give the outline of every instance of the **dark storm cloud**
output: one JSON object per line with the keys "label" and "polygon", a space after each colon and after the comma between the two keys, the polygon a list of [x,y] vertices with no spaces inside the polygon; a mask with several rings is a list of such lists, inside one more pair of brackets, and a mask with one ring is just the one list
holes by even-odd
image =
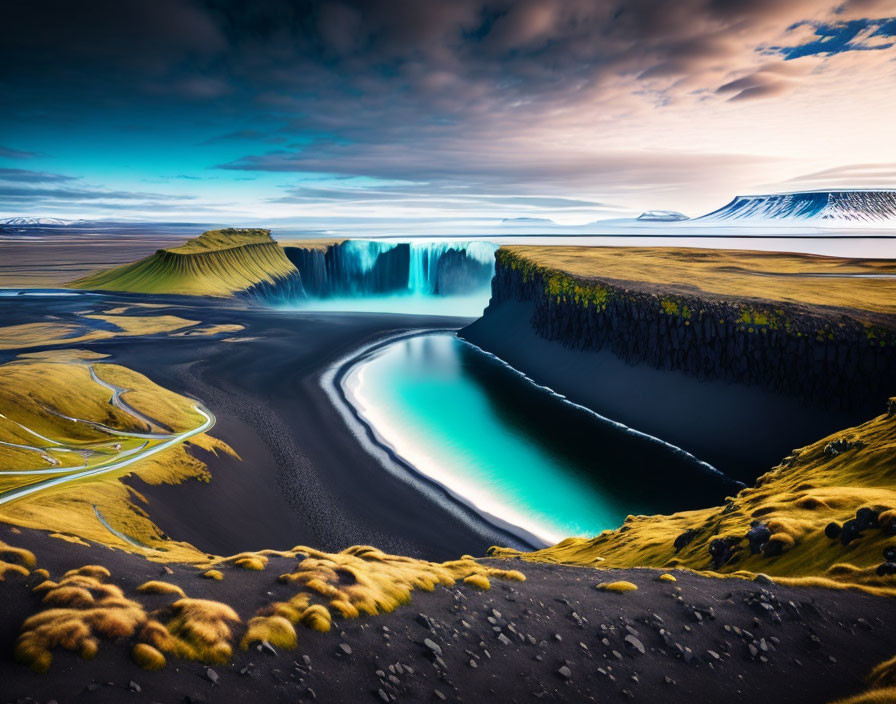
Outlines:
{"label": "dark storm cloud", "polygon": [[[94,0],[85,4],[65,0],[34,0],[1,4],[0,22],[9,29],[0,48],[0,62],[17,70],[7,74],[2,83],[38,91],[51,85],[61,91],[159,96],[201,101],[263,97],[302,100],[309,120],[336,106],[351,107],[353,98],[367,98],[388,83],[392,100],[415,102],[438,113],[444,96],[462,106],[488,91],[505,100],[575,94],[617,75],[681,78],[737,56],[750,33],[818,11],[819,0],[754,0],[529,0],[341,0],[309,2],[270,0],[249,3],[224,0]],[[818,32],[834,32],[833,25],[819,25]],[[845,35],[855,37],[852,21]],[[879,32],[889,25],[879,20]]]}
{"label": "dark storm cloud", "polygon": [[[0,83],[0,127],[21,124],[32,119],[93,125],[100,119],[165,132],[189,125],[212,165],[227,171],[310,172],[416,182],[443,199],[455,188],[523,195],[559,193],[571,185],[637,184],[639,188],[687,181],[692,172],[743,163],[745,157],[640,152],[629,143],[617,153],[541,137],[544,129],[562,132],[572,123],[576,135],[591,138],[592,121],[613,120],[614,126],[669,106],[777,99],[796,89],[823,57],[817,45],[848,47],[872,40],[882,49],[892,28],[892,0],[418,0],[90,0],[31,0],[0,3],[0,25],[7,27],[0,50]],[[356,193],[299,191],[275,199],[352,200]],[[75,197],[73,189],[46,189],[46,198]],[[367,199],[410,198],[390,192],[364,194]],[[259,145],[289,144],[272,151]]]}

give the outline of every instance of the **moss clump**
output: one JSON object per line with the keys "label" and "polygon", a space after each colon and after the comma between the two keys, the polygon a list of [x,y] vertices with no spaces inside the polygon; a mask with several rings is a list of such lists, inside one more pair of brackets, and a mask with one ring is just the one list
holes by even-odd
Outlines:
{"label": "moss clump", "polygon": [[223,573],[219,570],[215,569],[211,569],[206,571],[201,574],[202,577],[208,579],[216,580],[218,581],[223,580]]}
{"label": "moss clump", "polygon": [[332,618],[328,609],[319,604],[314,604],[305,609],[300,618],[302,624],[311,629],[320,632],[328,632],[331,628]]}
{"label": "moss clump", "polygon": [[159,620],[150,622],[141,634],[140,639],[149,643],[158,649],[182,657],[208,663],[225,663],[230,659],[232,652],[232,627],[240,622],[240,618],[232,608],[224,603],[201,599],[182,598],[159,612]]}
{"label": "moss clump", "polygon": [[154,671],[163,669],[166,663],[166,659],[163,653],[151,645],[144,643],[136,643],[132,649],[131,654],[132,658],[137,665],[143,669],[149,671]]}
{"label": "moss clump", "polygon": [[119,587],[101,582],[101,577],[92,576],[101,573],[94,565],[68,572],[59,583],[45,582],[34,590],[46,592],[43,601],[51,607],[26,619],[16,643],[14,654],[16,659],[37,672],[47,672],[52,662],[52,650],[59,647],[78,653],[86,659],[94,657],[98,649],[98,638],[114,639],[132,637],[147,620],[147,616],[141,605],[125,598]]}
{"label": "moss clump", "polygon": [[660,306],[663,312],[668,315],[677,316],[689,321],[692,316],[692,312],[690,308],[687,304],[682,303],[676,299],[668,297],[664,297],[660,299]]}
{"label": "moss clump", "polygon": [[11,564],[18,565],[28,569],[29,571],[35,568],[37,563],[36,559],[33,553],[25,549],[13,547],[1,541],[0,542],[0,561]]}
{"label": "moss clump", "polygon": [[27,568],[19,564],[9,563],[4,561],[0,561],[0,581],[4,581],[7,575],[12,574],[17,574],[23,576],[27,576],[30,574]]}
{"label": "moss clump", "polygon": [[141,593],[176,595],[182,597],[186,596],[182,588],[176,585],[161,581],[151,580],[139,586],[136,590]]}
{"label": "moss clump", "polygon": [[668,582],[672,583],[677,581],[676,577],[667,573],[665,573],[660,575],[658,579],[661,581]]}
{"label": "moss clump", "polygon": [[468,576],[463,579],[463,583],[465,584],[484,591],[490,589],[491,585],[489,580],[485,575],[479,574],[474,574]]}
{"label": "moss clump", "polygon": [[98,580],[111,577],[109,570],[105,567],[101,565],[87,565],[85,566],[65,572],[64,578],[79,576],[86,576]]}
{"label": "moss clump", "polygon": [[274,646],[285,649],[294,649],[297,644],[297,634],[291,622],[282,616],[272,615],[274,616],[260,616],[250,619],[246,633],[241,641],[242,650],[247,650],[252,643],[261,642],[267,642]]}
{"label": "moss clump", "polygon": [[595,586],[598,590],[619,593],[624,593],[638,590],[638,586],[631,582],[622,580],[621,581],[617,581],[605,583],[601,583]]}
{"label": "moss clump", "polygon": [[268,562],[268,557],[264,554],[260,552],[245,552],[223,559],[222,564],[231,564],[242,569],[257,571],[264,570]]}

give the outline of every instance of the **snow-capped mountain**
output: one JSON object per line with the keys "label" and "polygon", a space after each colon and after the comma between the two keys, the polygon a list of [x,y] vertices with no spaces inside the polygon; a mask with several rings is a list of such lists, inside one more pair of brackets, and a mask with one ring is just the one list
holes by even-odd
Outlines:
{"label": "snow-capped mountain", "polygon": [[671,222],[687,220],[688,216],[676,211],[666,210],[649,210],[642,213],[637,219],[638,221],[655,222]]}
{"label": "snow-capped mountain", "polygon": [[796,224],[816,224],[821,226],[857,224],[891,224],[896,226],[896,190],[842,190],[838,191],[811,191],[765,195],[738,196],[722,208],[696,219],[704,222],[739,221],[731,224],[749,224],[767,221],[780,222],[790,221]]}
{"label": "snow-capped mountain", "polygon": [[0,225],[17,226],[65,226],[85,222],[83,221],[73,221],[54,218],[38,217],[11,217],[0,220]]}

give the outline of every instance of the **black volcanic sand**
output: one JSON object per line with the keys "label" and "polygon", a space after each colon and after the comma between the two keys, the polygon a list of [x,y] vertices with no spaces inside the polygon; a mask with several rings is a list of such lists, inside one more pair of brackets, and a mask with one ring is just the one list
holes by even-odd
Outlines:
{"label": "black volcanic sand", "polygon": [[[680,371],[660,370],[645,364],[629,364],[608,350],[590,351],[567,348],[562,343],[541,338],[529,324],[534,309],[531,303],[508,301],[489,307],[484,316],[460,332],[461,336],[527,374],[531,379],[607,417],[671,443],[704,460],[731,477],[748,484],[776,464],[794,449],[814,442],[830,434],[868,420],[868,412],[822,409],[781,393],[724,381],[704,381]],[[882,392],[879,406],[884,407],[888,394]]]}
{"label": "black volcanic sand", "polygon": [[[175,315],[209,324],[240,323],[247,329],[213,338],[146,336],[71,345],[111,355],[109,360],[139,371],[166,388],[201,400],[218,419],[210,434],[230,444],[242,460],[193,450],[211,469],[212,481],[152,486],[135,477],[125,480],[149,500],[143,507],[167,535],[219,556],[263,548],[285,549],[301,544],[333,552],[357,544],[372,544],[390,552],[437,560],[453,559],[462,554],[482,554],[493,544],[526,547],[513,537],[493,527],[434,488],[425,493],[383,469],[350,432],[322,388],[319,376],[338,359],[379,338],[411,329],[461,327],[469,319],[402,315],[286,313],[247,307],[237,301],[115,294],[99,296],[80,295],[63,298],[0,297],[0,318],[7,324],[42,321],[50,316],[87,322],[75,313],[138,302],[171,303],[169,307],[128,311],[140,315]],[[22,350],[0,352],[1,363]],[[243,342],[227,342],[227,337],[252,338]]]}
{"label": "black volcanic sand", "polygon": [[[325,635],[299,627],[299,648],[274,654],[236,648],[232,663],[210,667],[219,683],[211,683],[206,664],[172,659],[161,672],[142,672],[129,658],[130,642],[102,641],[98,655],[89,663],[66,651],[57,650],[49,674],[37,675],[6,657],[0,658],[0,702],[242,702],[417,702],[446,701],[555,702],[603,701],[772,703],[819,704],[860,691],[871,667],[893,655],[896,601],[853,592],[800,588],[679,573],[677,584],[657,581],[658,571],[643,569],[599,571],[586,568],[491,561],[526,573],[525,583],[493,581],[488,593],[461,586],[414,593],[412,603],[391,614],[335,622],[333,631]],[[215,599],[235,606],[244,622],[260,605],[293,593],[276,576],[294,567],[295,561],[274,557],[262,573],[225,567],[222,582],[201,579],[195,569],[171,564],[172,574],[140,557],[98,546],[83,547],[52,539],[37,531],[13,532],[0,525],[0,539],[33,549],[53,577],[86,563],[106,565],[129,598],[144,580],[159,578],[181,585],[190,597]],[[0,584],[0,653],[11,653],[22,620],[39,608],[39,598],[28,589],[40,579],[12,576]],[[597,582],[624,578],[638,584],[638,591],[621,594],[596,591]],[[146,609],[160,608],[176,597],[139,595]],[[429,639],[441,653],[439,661],[424,640]]]}

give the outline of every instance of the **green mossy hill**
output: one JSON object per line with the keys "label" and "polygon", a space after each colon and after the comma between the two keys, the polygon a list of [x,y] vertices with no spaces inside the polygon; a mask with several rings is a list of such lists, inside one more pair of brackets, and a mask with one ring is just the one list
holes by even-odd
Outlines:
{"label": "green mossy hill", "polygon": [[856,427],[844,430],[792,453],[783,462],[721,506],[667,515],[629,516],[618,530],[606,531],[595,538],[570,538],[552,547],[526,554],[494,547],[491,554],[501,557],[519,556],[526,560],[602,567],[630,567],[685,568],[738,574],[765,573],[778,579],[801,578],[829,586],[859,586],[896,592],[896,577],[884,563],[896,548],[896,399],[891,399],[886,413]]}
{"label": "green mossy hill", "polygon": [[227,229],[210,231],[175,248],[163,249],[137,262],[94,273],[71,283],[72,288],[125,291],[142,293],[229,296],[261,283],[272,283],[284,278],[298,275],[298,271],[271,236],[268,229]]}

